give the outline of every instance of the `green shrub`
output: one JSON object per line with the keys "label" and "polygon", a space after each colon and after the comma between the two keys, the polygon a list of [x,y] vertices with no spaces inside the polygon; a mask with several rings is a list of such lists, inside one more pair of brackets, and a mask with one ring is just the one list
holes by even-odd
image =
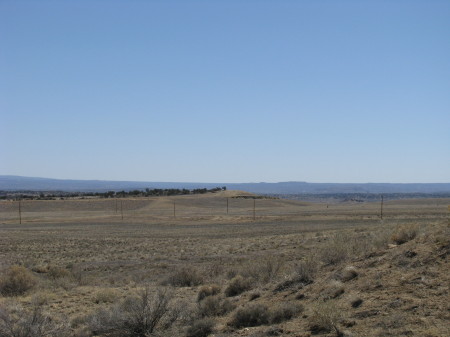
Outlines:
{"label": "green shrub", "polygon": [[18,296],[22,295],[29,290],[35,286],[37,282],[33,274],[24,267],[15,265],[9,268],[4,276],[0,278],[0,293],[5,296]]}

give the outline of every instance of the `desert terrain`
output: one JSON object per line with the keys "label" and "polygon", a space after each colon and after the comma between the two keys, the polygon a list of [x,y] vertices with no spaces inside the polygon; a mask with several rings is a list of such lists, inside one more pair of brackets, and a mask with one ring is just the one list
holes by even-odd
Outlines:
{"label": "desert terrain", "polygon": [[382,210],[379,202],[312,203],[292,200],[257,198],[246,192],[222,191],[202,195],[117,199],[94,199],[38,200],[19,201],[0,201],[0,336],[312,336],[450,336],[449,273],[450,232],[449,221],[450,199],[413,199],[385,201]]}

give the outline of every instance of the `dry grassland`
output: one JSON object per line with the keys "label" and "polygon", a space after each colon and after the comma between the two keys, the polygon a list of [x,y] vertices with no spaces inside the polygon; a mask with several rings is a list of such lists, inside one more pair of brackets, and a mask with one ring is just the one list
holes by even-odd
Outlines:
{"label": "dry grassland", "polygon": [[319,204],[273,199],[256,199],[253,213],[254,199],[233,198],[243,192],[226,191],[214,194],[190,196],[143,198],[132,200],[94,199],[21,202],[22,224],[18,224],[18,202],[0,202],[0,336],[239,336],[435,336],[449,336],[449,260],[450,244],[448,199],[401,200],[385,202],[381,221],[379,203],[357,203]]}

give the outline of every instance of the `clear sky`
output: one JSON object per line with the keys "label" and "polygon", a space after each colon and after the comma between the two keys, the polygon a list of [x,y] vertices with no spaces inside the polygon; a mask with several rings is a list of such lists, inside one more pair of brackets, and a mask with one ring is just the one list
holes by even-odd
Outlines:
{"label": "clear sky", "polygon": [[201,1],[73,0],[45,1],[0,0],[0,174],[56,178],[191,182],[266,182],[289,181],[327,182],[450,182],[450,1],[423,0],[287,1],[210,0]]}

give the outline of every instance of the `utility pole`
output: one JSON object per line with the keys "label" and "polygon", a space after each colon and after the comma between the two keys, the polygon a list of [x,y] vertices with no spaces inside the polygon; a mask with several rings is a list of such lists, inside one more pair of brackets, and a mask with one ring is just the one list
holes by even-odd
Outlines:
{"label": "utility pole", "polygon": [[380,212],[380,216],[382,220],[383,218],[383,195],[381,195],[381,201]]}
{"label": "utility pole", "polygon": [[122,199],[120,204],[121,212],[121,218],[123,221],[123,203]]}
{"label": "utility pole", "polygon": [[176,218],[176,205],[174,200],[173,205],[173,217]]}
{"label": "utility pole", "polygon": [[19,224],[23,223],[22,222],[21,211],[21,199],[19,199],[19,209],[18,207],[19,215]]}
{"label": "utility pole", "polygon": [[257,219],[256,218],[256,211],[255,210],[256,200],[254,197],[253,201],[254,199],[253,206],[253,220]]}
{"label": "utility pole", "polygon": [[118,201],[119,200],[115,199],[115,213],[117,213],[118,209]]}
{"label": "utility pole", "polygon": [[227,196],[227,215],[229,212],[229,199]]}

